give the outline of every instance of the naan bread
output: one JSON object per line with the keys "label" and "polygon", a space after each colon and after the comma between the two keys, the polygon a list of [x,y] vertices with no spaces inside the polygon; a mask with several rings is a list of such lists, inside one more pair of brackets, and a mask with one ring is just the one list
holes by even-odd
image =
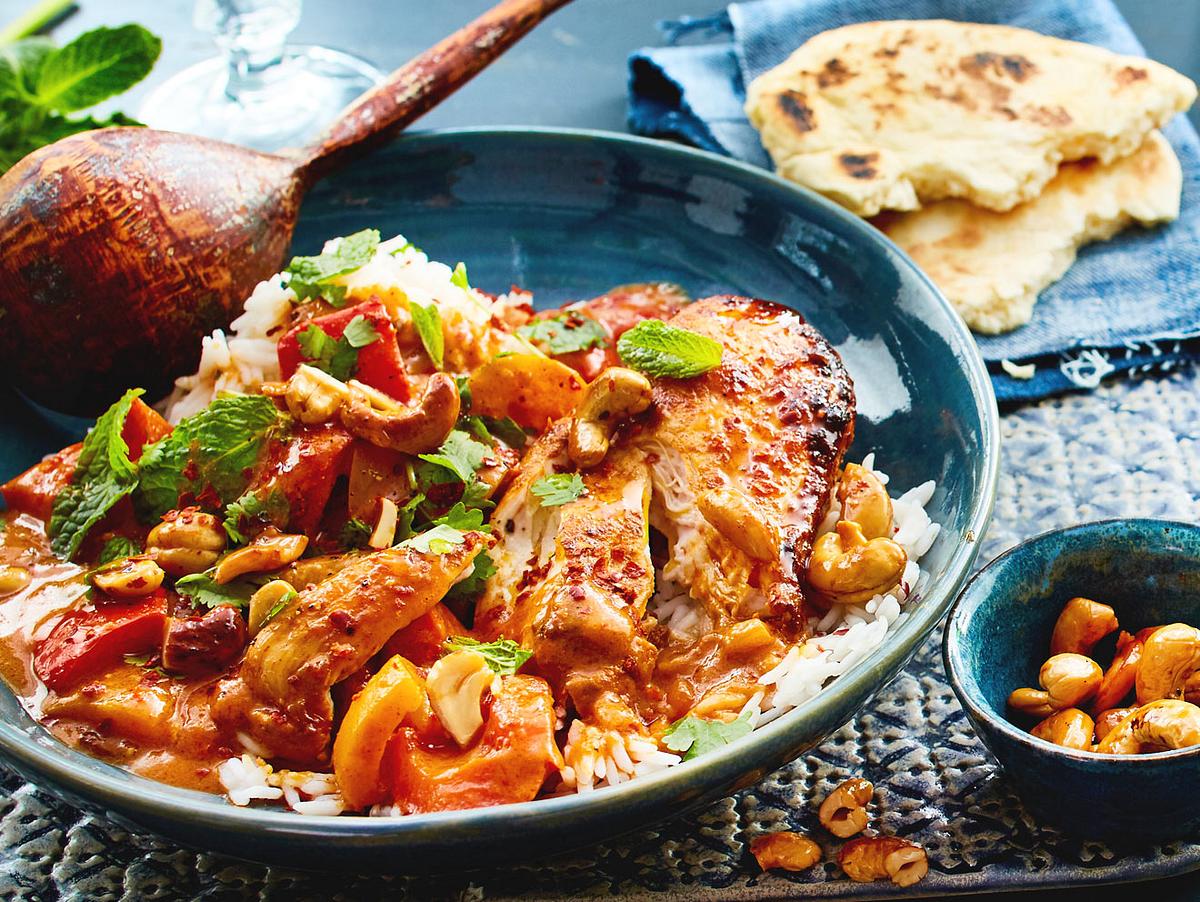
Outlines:
{"label": "naan bread", "polygon": [[992,334],[1010,330],[1028,322],[1039,292],[1060,278],[1074,262],[1078,248],[1092,241],[1107,239],[1133,222],[1149,225],[1175,219],[1179,214],[1182,179],[1181,165],[1165,138],[1156,130],[1136,153],[1105,165],[1093,159],[1064,164],[1039,197],[1004,213],[981,209],[961,200],[943,200],[911,213],[884,214],[875,223],[916,261],[948,298],[974,331]]}
{"label": "naan bread", "polygon": [[1062,162],[1096,156],[1104,164],[1136,151],[1149,132],[1192,104],[1197,88],[1190,79],[1161,64],[1012,27],[933,20],[868,22],[827,31],[809,40],[785,61],[750,84],[746,109],[781,175],[819,191],[864,217],[885,209],[914,210],[924,201],[960,196],[986,208],[1004,211],[1038,195]]}

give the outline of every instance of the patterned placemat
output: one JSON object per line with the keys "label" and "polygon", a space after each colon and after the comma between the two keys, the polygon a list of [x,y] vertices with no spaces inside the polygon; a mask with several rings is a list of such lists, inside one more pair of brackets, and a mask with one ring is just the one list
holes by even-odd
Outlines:
{"label": "patterned placemat", "polygon": [[[757,833],[794,827],[825,841],[812,804],[848,775],[862,775],[876,783],[875,822],[881,831],[910,837],[927,847],[932,871],[917,888],[931,895],[987,889],[1064,885],[1166,875],[1200,867],[1200,845],[1189,843],[1121,848],[1076,840],[1032,821],[972,732],[943,675],[938,634],[925,644],[912,664],[857,718],[822,745],[754,787],[691,816],[573,855],[496,870],[430,878],[321,876],[246,864],[129,833],[102,818],[82,814],[0,769],[0,896],[17,899],[306,899],[400,897],[427,899],[541,898],[660,894],[656,898],[877,898],[893,894],[889,884],[850,884],[832,862],[837,846],[826,842],[826,864],[797,875],[761,875],[745,848]],[[982,562],[1027,536],[1061,525],[1116,516],[1138,515],[1200,521],[1200,377],[1190,374],[1116,384],[1092,394],[1053,400],[1010,413],[1003,418],[1003,470],[994,522],[981,551]]]}

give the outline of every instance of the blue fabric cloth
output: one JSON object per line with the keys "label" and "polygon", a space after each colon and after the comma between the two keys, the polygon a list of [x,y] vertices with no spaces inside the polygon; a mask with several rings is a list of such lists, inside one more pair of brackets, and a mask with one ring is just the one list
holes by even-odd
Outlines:
{"label": "blue fabric cloth", "polygon": [[[639,50],[630,57],[629,125],[637,133],[681,138],[702,148],[768,167],[771,163],[743,112],[744,84],[780,62],[809,37],[826,29],[863,20],[939,18],[1019,26],[1055,36],[1097,44],[1122,53],[1144,55],[1143,48],[1110,0],[760,0],[734,4],[711,16],[661,24],[669,46]],[[1184,166],[1182,215],[1176,223],[1150,230],[1130,229],[1112,240],[1085,247],[1066,277],[1043,292],[1029,324],[1006,335],[977,338],[1001,401],[1031,400],[1073,388],[1092,388],[1100,376],[1123,373],[1135,375],[1175,367],[1200,357],[1200,142],[1191,124],[1179,115],[1164,130]],[[1000,366],[1002,360],[1037,364],[1033,379],[1014,379]]]}

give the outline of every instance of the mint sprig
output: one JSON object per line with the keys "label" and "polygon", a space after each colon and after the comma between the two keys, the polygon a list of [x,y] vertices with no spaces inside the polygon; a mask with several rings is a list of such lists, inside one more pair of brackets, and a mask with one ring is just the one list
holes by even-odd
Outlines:
{"label": "mint sprig", "polygon": [[501,675],[515,674],[532,656],[532,651],[522,647],[512,640],[502,639],[487,643],[468,637],[458,636],[445,640],[444,647],[447,651],[470,650],[483,656],[492,670]]}
{"label": "mint sprig", "polygon": [[538,346],[547,354],[558,355],[587,350],[594,347],[603,348],[608,346],[608,336],[603,326],[595,319],[576,312],[568,311],[550,318],[535,320],[517,329],[517,334]]}
{"label": "mint sprig", "polygon": [[340,239],[333,250],[313,256],[297,256],[292,259],[285,271],[289,274],[288,287],[292,288],[299,302],[319,297],[336,307],[344,306],[346,294],[346,286],[332,284],[332,279],[355,271],[370,262],[373,258],[380,242],[380,233],[374,229],[366,229]]}
{"label": "mint sprig", "polygon": [[444,362],[444,336],[440,314],[435,304],[424,305],[410,300],[409,311],[418,335],[431,361],[436,369],[441,370]]}
{"label": "mint sprig", "polygon": [[654,377],[689,378],[703,374],[719,366],[723,355],[722,345],[711,338],[688,330],[670,326],[660,320],[644,320],[622,335],[617,344],[618,354],[626,365]]}

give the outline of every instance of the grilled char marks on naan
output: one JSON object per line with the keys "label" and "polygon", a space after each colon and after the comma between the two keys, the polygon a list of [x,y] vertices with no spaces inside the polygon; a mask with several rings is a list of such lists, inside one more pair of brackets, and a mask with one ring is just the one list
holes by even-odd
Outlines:
{"label": "grilled char marks on naan", "polygon": [[733,296],[718,296],[697,301],[672,318],[669,324],[714,338],[724,346],[721,366],[695,379],[656,379],[648,425],[634,440],[648,452],[655,479],[650,521],[671,543],[666,575],[690,586],[692,595],[705,604],[715,625],[759,615],[796,634],[804,621],[805,577],[816,530],[826,512],[841,461],[853,437],[855,401],[852,383],[835,349],[797,314],[777,304]]}

